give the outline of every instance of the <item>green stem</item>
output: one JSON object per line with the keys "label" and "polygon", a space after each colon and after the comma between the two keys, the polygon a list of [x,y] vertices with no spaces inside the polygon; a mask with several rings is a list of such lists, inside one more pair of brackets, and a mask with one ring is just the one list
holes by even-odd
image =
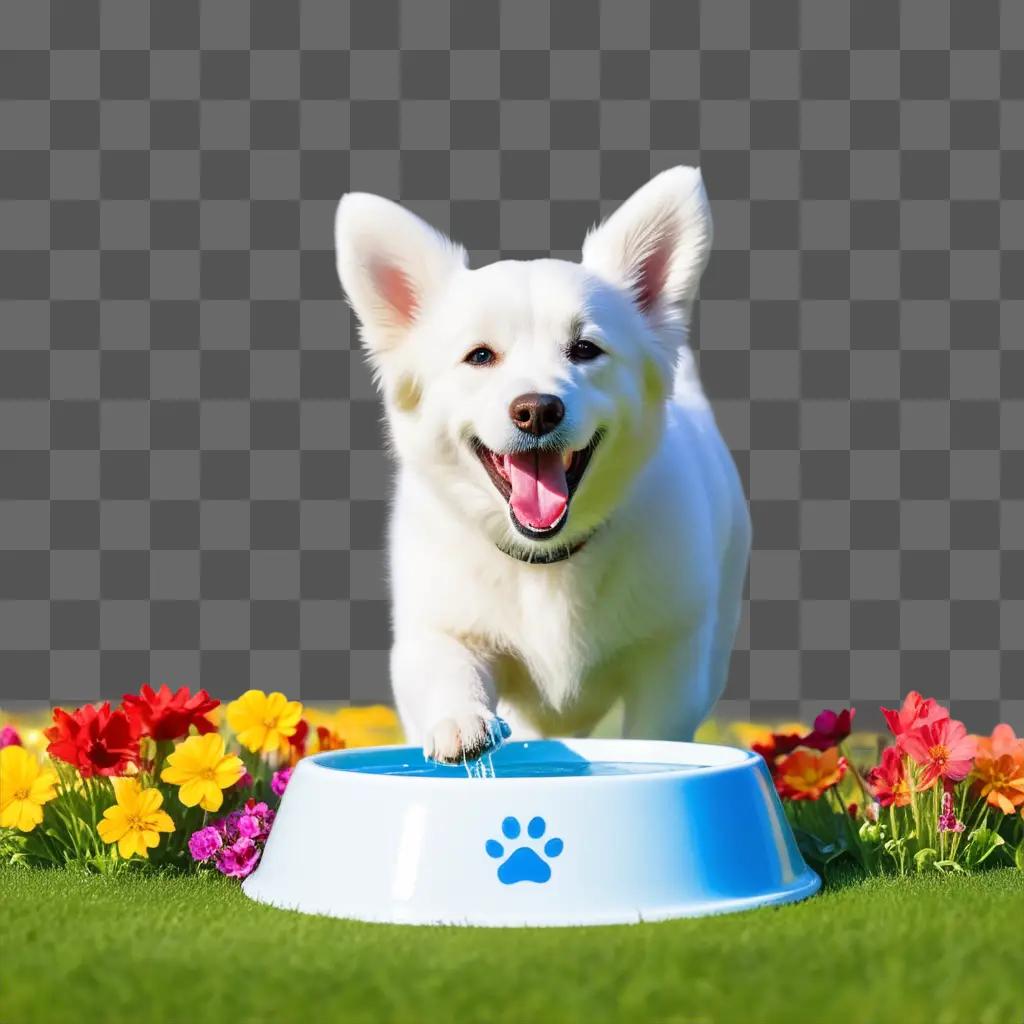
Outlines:
{"label": "green stem", "polygon": [[839,743],[838,747],[840,754],[846,759],[861,796],[862,804],[866,806],[872,799],[865,786],[862,778],[851,757],[849,756],[843,743]]}
{"label": "green stem", "polygon": [[152,773],[153,779],[151,784],[155,786],[159,782],[161,770],[168,755],[173,752],[174,746],[173,741],[167,740],[156,741],[156,750],[154,756],[154,760]]}
{"label": "green stem", "polygon": [[978,796],[971,808],[961,819],[965,825],[964,830],[954,836],[950,853],[950,859],[955,859],[960,846],[962,836],[968,836],[980,822],[979,811],[984,815],[987,802],[983,796]]}
{"label": "green stem", "polygon": [[844,823],[844,828],[847,834],[849,842],[849,847],[867,875],[871,873],[859,836],[854,827],[846,808],[842,797],[834,786],[830,791],[833,795],[840,815]]}

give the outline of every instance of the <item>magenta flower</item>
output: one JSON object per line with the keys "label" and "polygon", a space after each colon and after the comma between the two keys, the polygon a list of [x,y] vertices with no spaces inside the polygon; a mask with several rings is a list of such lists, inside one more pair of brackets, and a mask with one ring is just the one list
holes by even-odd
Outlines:
{"label": "magenta flower", "polygon": [[252,839],[242,836],[229,846],[225,846],[218,852],[215,863],[218,870],[229,877],[245,878],[252,872],[259,860],[260,850]]}
{"label": "magenta flower", "polygon": [[22,746],[20,736],[13,726],[5,725],[0,730],[0,749],[10,746]]}
{"label": "magenta flower", "polygon": [[289,782],[293,772],[293,767],[287,767],[275,772],[271,781],[271,789],[276,796],[281,797],[283,794]]}
{"label": "magenta flower", "polygon": [[957,820],[954,810],[952,793],[948,791],[944,793],[942,803],[942,810],[938,820],[938,832],[963,832],[965,827],[963,822]]}
{"label": "magenta flower", "polygon": [[243,815],[238,822],[238,830],[240,837],[255,839],[259,837],[262,827],[259,818],[253,815]]}
{"label": "magenta flower", "polygon": [[194,861],[203,862],[207,860],[222,847],[221,835],[215,827],[207,826],[193,833],[189,840],[189,849]]}
{"label": "magenta flower", "polygon": [[824,710],[815,718],[813,730],[801,740],[801,745],[823,752],[840,743],[850,735],[856,710],[851,708],[838,713],[831,710]]}
{"label": "magenta flower", "polygon": [[239,814],[236,824],[238,834],[242,837],[263,841],[267,838],[273,819],[273,813],[264,802],[255,803],[251,799]]}

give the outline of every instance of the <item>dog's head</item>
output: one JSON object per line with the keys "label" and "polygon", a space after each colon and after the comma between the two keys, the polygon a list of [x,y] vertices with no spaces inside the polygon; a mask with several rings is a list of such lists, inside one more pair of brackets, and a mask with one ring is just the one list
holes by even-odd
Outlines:
{"label": "dog's head", "polygon": [[659,440],[679,349],[685,341],[687,318],[711,245],[710,213],[700,173],[696,168],[677,167],[659,174],[585,237],[580,264],[557,260],[503,261],[470,271],[464,250],[410,212],[382,197],[359,193],[343,196],[336,215],[337,266],[341,282],[360,322],[363,342],[384,397],[391,440],[399,458],[430,481],[452,512],[483,528],[496,545],[527,560],[579,543],[611,514]]}

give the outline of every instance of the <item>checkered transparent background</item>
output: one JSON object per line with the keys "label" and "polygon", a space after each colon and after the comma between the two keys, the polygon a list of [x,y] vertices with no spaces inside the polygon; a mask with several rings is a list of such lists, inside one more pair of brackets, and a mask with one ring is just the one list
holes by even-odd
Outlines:
{"label": "checkered transparent background", "polygon": [[748,606],[723,710],[780,719],[852,700],[865,710],[916,687],[950,701],[973,728],[1024,720],[1024,9],[1016,0],[707,0],[401,0],[6,0],[0,7],[0,493],[0,699],[6,704],[115,697],[146,679],[200,684],[225,697],[250,685],[278,687],[309,700],[386,698],[387,607],[381,550],[389,476],[376,403],[333,272],[330,223],[336,198],[350,188],[391,195],[466,243],[475,265],[503,256],[576,256],[585,229],[655,172],[678,162],[702,164],[716,219],[716,242],[694,331],[705,381],[746,483],[756,526]]}

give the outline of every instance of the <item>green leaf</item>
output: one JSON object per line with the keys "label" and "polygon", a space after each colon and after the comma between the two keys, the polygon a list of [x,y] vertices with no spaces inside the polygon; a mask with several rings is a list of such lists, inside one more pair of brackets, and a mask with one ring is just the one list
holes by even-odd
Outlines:
{"label": "green leaf", "polygon": [[938,860],[939,856],[938,852],[932,848],[923,848],[915,854],[914,861],[916,869],[919,873],[927,870],[935,866]]}
{"label": "green leaf", "polygon": [[1024,840],[1018,846],[1015,852],[1014,861],[1018,870],[1024,872]]}
{"label": "green leaf", "polygon": [[971,832],[964,850],[964,862],[970,868],[978,867],[997,849],[1005,844],[1003,837],[995,830],[985,827],[981,827]]}
{"label": "green leaf", "polygon": [[823,868],[848,852],[848,847],[845,841],[841,838],[837,841],[825,840],[817,835],[799,827],[795,827],[794,832],[800,852],[811,865]]}
{"label": "green leaf", "polygon": [[25,845],[25,834],[13,830],[15,829],[0,829],[0,862],[7,861],[13,863],[23,856]]}
{"label": "green leaf", "polygon": [[885,852],[895,857],[906,851],[908,837],[897,838],[891,838],[884,843],[884,847]]}

